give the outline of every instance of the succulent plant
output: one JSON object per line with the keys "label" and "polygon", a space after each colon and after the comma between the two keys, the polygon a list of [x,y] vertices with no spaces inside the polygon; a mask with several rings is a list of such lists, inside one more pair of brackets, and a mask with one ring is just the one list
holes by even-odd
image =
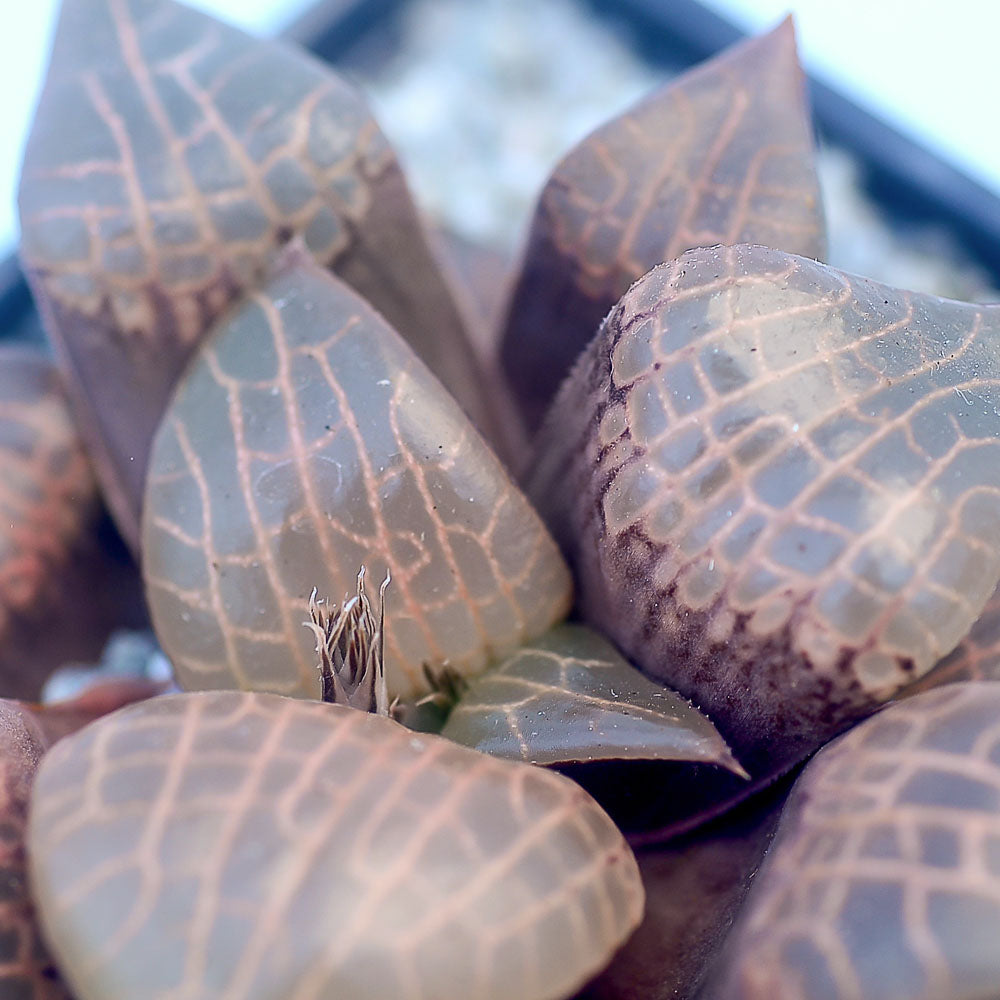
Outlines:
{"label": "succulent plant", "polygon": [[[118,689],[48,718],[48,737],[4,749],[21,815],[39,756],[26,842],[41,933],[68,985],[62,993],[19,951],[32,996],[196,998],[530,998],[690,996],[702,981],[726,995],[874,996],[870,971],[851,943],[874,931],[800,891],[778,898],[801,844],[825,843],[840,873],[859,860],[856,837],[827,837],[822,823],[861,802],[836,776],[853,768],[874,786],[925,765],[917,743],[870,767],[866,739],[947,704],[997,709],[991,684],[921,694],[860,727],[808,765],[720,964],[712,964],[769,840],[793,772],[812,752],[893,698],[960,677],[996,675],[1000,416],[994,343],[1000,311],[885,287],[828,267],[808,116],[791,23],[741,45],[647,98],[571,150],[546,184],[495,331],[486,320],[497,289],[480,295],[421,222],[393,153],[357,93],[327,67],[282,42],[257,41],[168,0],[66,0],[21,177],[22,257],[57,355],[79,439],[54,370],[38,359],[0,367],[0,461],[16,488],[9,536],[0,535],[0,664],[12,646],[9,622],[80,604],[103,572],[89,541],[98,496],[83,444],[113,517],[140,564],[152,623],[183,692],[110,711],[153,690]],[[954,929],[980,905],[962,898],[941,926],[922,998],[963,996],[999,974]],[[882,896],[887,933],[909,921],[910,840]],[[977,780],[989,750],[950,756],[953,789]],[[797,942],[759,943],[773,906],[786,907]],[[89,552],[76,576],[63,574],[77,548]],[[825,870],[816,893],[846,892]],[[36,725],[21,706],[10,731]]]}

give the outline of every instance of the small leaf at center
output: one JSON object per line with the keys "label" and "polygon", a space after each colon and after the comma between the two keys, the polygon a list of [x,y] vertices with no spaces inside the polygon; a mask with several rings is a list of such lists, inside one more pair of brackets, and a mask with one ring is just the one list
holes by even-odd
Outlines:
{"label": "small leaf at center", "polygon": [[677,693],[651,681],[625,660],[605,639],[583,626],[565,625],[556,627],[502,662],[500,666],[475,678],[452,711],[441,735],[496,756],[549,765],[616,759],[670,760],[714,763],[744,777],[745,773],[710,720]]}

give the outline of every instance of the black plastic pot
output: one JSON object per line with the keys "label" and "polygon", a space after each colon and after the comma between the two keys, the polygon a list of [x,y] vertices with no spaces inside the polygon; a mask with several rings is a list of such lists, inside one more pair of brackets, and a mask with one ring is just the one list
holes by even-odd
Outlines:
{"label": "black plastic pot", "polygon": [[[900,224],[931,222],[951,232],[975,260],[979,262],[1000,286],[1000,198],[910,139],[891,128],[827,86],[812,79],[810,83],[815,122],[823,138],[850,151],[863,168],[865,185],[870,195]],[[652,63],[675,67],[693,65],[743,37],[742,32],[695,0],[576,0],[596,17],[613,17],[617,25],[626,25],[637,53]],[[287,30],[286,36],[334,64],[347,59],[360,42],[378,42],[388,52],[399,43],[394,21],[408,0],[321,0]],[[44,340],[44,335],[17,260],[12,256],[0,262],[0,339]]]}

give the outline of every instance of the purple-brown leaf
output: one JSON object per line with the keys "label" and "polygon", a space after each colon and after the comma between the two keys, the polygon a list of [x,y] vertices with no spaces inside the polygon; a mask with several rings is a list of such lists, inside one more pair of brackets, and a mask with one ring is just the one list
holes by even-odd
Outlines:
{"label": "purple-brown leaf", "polygon": [[97,504],[96,485],[69,414],[55,370],[43,356],[9,347],[0,351],[0,511],[0,648],[13,616],[34,611],[54,584],[54,578],[94,516]]}
{"label": "purple-brown leaf", "polygon": [[74,697],[63,700],[41,703],[10,702],[29,715],[48,746],[75,732],[99,718],[128,705],[162,694],[168,686],[164,683],[136,677],[111,677],[97,680]]}
{"label": "purple-brown leaf", "polygon": [[824,253],[825,235],[803,78],[797,59],[791,20],[769,34],[741,44],[693,70],[602,127],[569,153],[553,173],[538,203],[520,275],[508,305],[501,350],[503,367],[531,430],[536,429],[557,388],[610,309],[634,281],[651,268],[692,248],[751,242],[821,259]]}
{"label": "purple-brown leaf", "polygon": [[0,701],[0,996],[25,1000],[70,1000],[70,996],[53,965],[40,934],[29,890],[25,841],[29,797],[36,769],[47,746],[47,741],[28,712],[14,702]]}
{"label": "purple-brown leaf", "polygon": [[23,260],[47,326],[72,381],[71,391],[110,504],[127,540],[135,544],[149,444],[173,385],[199,337],[234,297],[259,283],[275,250],[298,233],[311,252],[361,291],[396,325],[474,416],[487,421],[488,406],[459,317],[433,259],[397,162],[360,96],[326,67],[283,43],[254,39],[169,0],[64,0],[47,79],[26,151],[20,191]]}
{"label": "purple-brown leaf", "polygon": [[641,917],[643,891],[633,856],[608,817],[577,785],[551,772],[482,755],[435,736],[417,736],[388,719],[337,706],[263,695],[230,692],[169,696],[114,714],[55,746],[42,763],[33,797],[29,832],[33,881],[44,928],[80,1000],[122,997],[251,1000],[334,997],[356,1000],[540,1000],[568,995],[605,963]]}
{"label": "purple-brown leaf", "polygon": [[748,771],[759,779],[801,757],[930,668],[966,635],[1000,579],[1000,313],[996,310],[900,291],[760,246],[693,251],[647,275],[623,298],[563,389],[543,432],[531,491],[575,564],[582,612],[637,664],[693,701],[711,718]]}
{"label": "purple-brown leaf", "polygon": [[0,347],[0,695],[13,697],[36,698],[49,671],[65,660],[96,655],[113,626],[141,621],[141,585],[134,567],[113,547],[95,537],[99,507],[96,484],[71,418],[55,368],[43,355],[23,349]]}
{"label": "purple-brown leaf", "polygon": [[385,654],[390,695],[424,689],[423,664],[473,672],[548,629],[567,612],[571,587],[567,568],[541,521],[454,401],[386,321],[338,279],[301,258],[217,326],[179,388],[156,439],[150,470],[143,543],[147,592],[157,632],[184,688],[237,687],[319,697],[314,636],[305,628],[311,591],[335,601],[355,589],[359,566],[379,582],[392,570],[385,610]]}
{"label": "purple-brown leaf", "polygon": [[727,961],[704,1000],[971,1000],[996,996],[1000,977],[1000,860],[1000,683],[970,682],[931,692],[890,707],[820,752],[802,773],[784,811],[779,830],[726,947]]}

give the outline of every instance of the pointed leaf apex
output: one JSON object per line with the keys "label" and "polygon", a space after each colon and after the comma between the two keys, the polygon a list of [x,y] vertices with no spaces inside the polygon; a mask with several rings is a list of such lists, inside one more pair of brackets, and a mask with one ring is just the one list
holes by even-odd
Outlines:
{"label": "pointed leaf apex", "polygon": [[[110,67],[109,59],[116,63],[123,62],[121,56],[121,43],[124,32],[135,32],[137,23],[148,20],[154,14],[161,15],[164,10],[179,7],[173,0],[63,0],[55,30],[46,83],[77,77],[82,73],[94,71],[107,71]],[[191,11],[190,16],[210,21],[207,16]]]}
{"label": "pointed leaf apex", "polygon": [[659,89],[588,136],[559,163],[539,199],[519,275],[507,305],[500,354],[505,373],[531,429],[537,428],[562,379],[614,304],[642,274],[692,248],[755,243],[822,260],[825,252],[824,224],[804,80],[798,61],[792,24],[787,20],[766,35],[743,41]]}
{"label": "pointed leaf apex", "polygon": [[497,667],[471,680],[442,729],[442,735],[490,754],[547,765],[623,760],[655,760],[713,764],[747,780],[748,776],[710,720],[685,698],[641,675],[602,636],[581,626],[563,624],[533,643],[527,644]]}

